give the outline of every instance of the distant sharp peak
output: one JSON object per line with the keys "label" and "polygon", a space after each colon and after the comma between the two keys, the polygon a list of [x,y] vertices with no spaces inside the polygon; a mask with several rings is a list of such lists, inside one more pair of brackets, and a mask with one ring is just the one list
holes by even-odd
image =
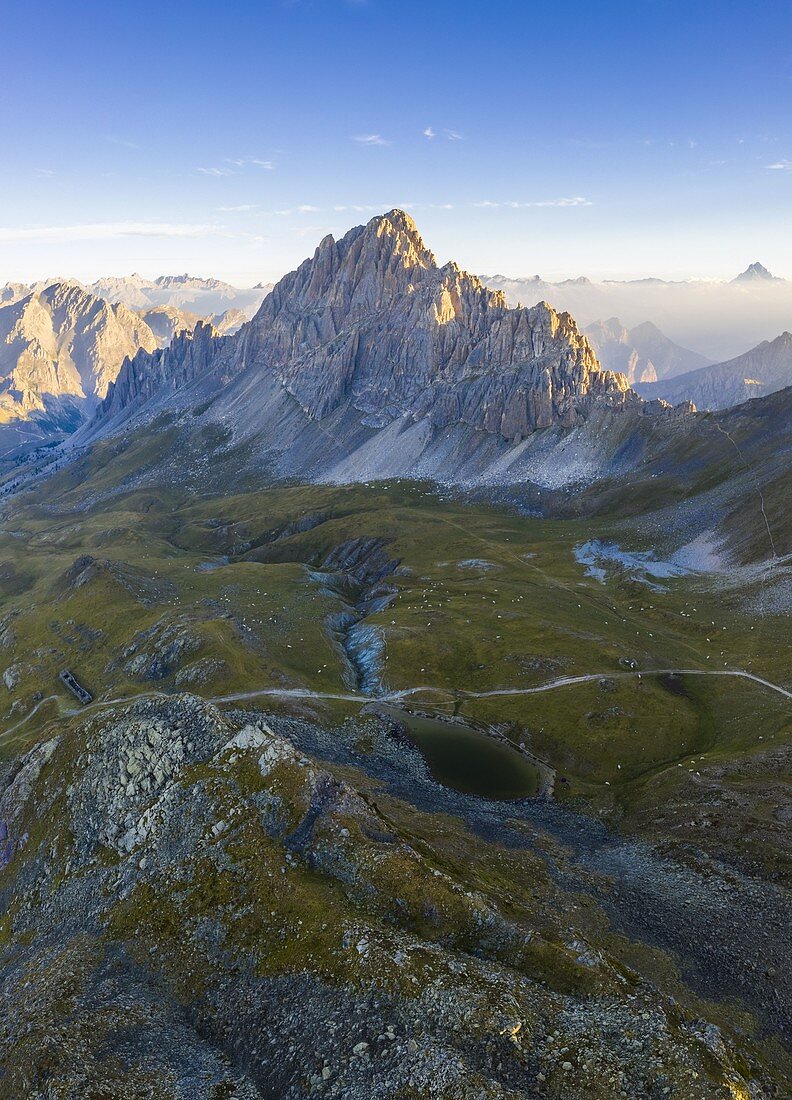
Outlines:
{"label": "distant sharp peak", "polygon": [[755,262],[750,264],[747,268],[732,281],[734,282],[783,281],[774,276],[763,264]]}

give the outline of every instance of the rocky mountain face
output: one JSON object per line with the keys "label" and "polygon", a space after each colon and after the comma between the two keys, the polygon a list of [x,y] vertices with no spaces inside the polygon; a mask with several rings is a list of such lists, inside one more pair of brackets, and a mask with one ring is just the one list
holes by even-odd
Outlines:
{"label": "rocky mountain face", "polygon": [[439,268],[408,215],[396,210],[348,233],[340,242],[325,237],[313,258],[275,286],[243,338],[243,361],[266,363],[312,417],[322,418],[347,400],[377,427],[405,414],[429,419],[435,428],[458,422],[509,438],[520,438],[534,430],[560,423],[571,426],[594,399],[622,403],[629,388],[622,377],[601,370],[589,345],[568,314],[558,314],[544,302],[530,309],[509,309],[503,295],[490,290],[452,262]]}
{"label": "rocky mountain face", "polygon": [[191,332],[198,323],[210,323],[219,334],[227,335],[238,331],[247,319],[243,310],[234,308],[207,317],[173,306],[163,305],[139,311],[139,314],[155,335],[160,347],[165,347],[181,332]]}
{"label": "rocky mountain face", "polygon": [[[542,302],[530,309],[509,309],[502,293],[492,291],[452,262],[439,268],[408,214],[395,210],[349,232],[339,241],[326,236],[312,257],[278,283],[264,301],[254,320],[219,350],[214,364],[200,361],[200,372],[213,365],[223,379],[243,375],[276,381],[317,422],[342,409],[352,408],[363,425],[379,428],[401,418],[428,422],[435,431],[457,423],[515,441],[541,428],[574,426],[596,407],[618,407],[637,400],[622,375],[601,369],[586,338],[580,334],[573,319]],[[116,412],[133,397],[153,393],[143,353],[123,371],[102,412]],[[169,355],[153,357],[150,371],[161,378],[171,373]],[[182,351],[173,349],[173,371],[184,377]]]}
{"label": "rocky mountain face", "polygon": [[638,390],[646,399],[660,398],[675,404],[685,400],[691,401],[700,409],[718,409],[730,407],[749,399],[773,393],[792,385],[792,333],[786,331],[772,341],[765,341],[745,354],[723,363],[716,364],[663,381],[636,386]]}
{"label": "rocky mountain face", "polygon": [[142,349],[133,357],[127,360],[99,409],[99,418],[113,417],[135,402],[145,401],[150,397],[174,392],[208,371],[213,364],[223,343],[220,335],[211,324],[199,322],[194,329],[180,331],[168,347],[150,351]]}
{"label": "rocky mountain face", "polygon": [[49,414],[63,401],[75,406],[93,407],[103,398],[125,359],[142,349],[152,352],[158,345],[158,339],[143,319],[124,305],[112,305],[87,293],[73,284],[55,283],[39,291],[28,294],[0,306],[0,406],[4,421],[23,419],[43,413]]}
{"label": "rocky mountain face", "polygon": [[584,328],[584,332],[594,349],[601,364],[608,369],[624,373],[630,383],[651,382],[708,365],[707,357],[679,346],[669,339],[652,323],[647,321],[628,330],[617,317],[602,322],[597,322]]}

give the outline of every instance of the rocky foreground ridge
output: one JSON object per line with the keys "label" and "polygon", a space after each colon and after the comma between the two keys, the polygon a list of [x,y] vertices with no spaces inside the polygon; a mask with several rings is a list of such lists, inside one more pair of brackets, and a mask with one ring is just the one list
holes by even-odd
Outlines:
{"label": "rocky foreground ridge", "polygon": [[[620,406],[638,400],[622,375],[601,369],[590,346],[569,314],[555,312],[546,302],[527,308],[509,308],[502,293],[491,290],[452,262],[440,268],[406,212],[394,210],[348,232],[339,242],[327,236],[310,259],[275,285],[251,323],[208,355],[196,355],[192,380],[214,371],[218,388],[241,374],[278,382],[310,418],[320,421],[345,406],[354,409],[365,426],[381,427],[401,417],[428,421],[435,430],[459,423],[514,442],[541,428],[576,425],[594,406]],[[141,351],[122,371],[99,416],[112,417],[153,394],[157,379],[185,378],[183,349],[158,356]],[[202,332],[194,338],[206,347],[206,336]]]}
{"label": "rocky foreground ridge", "polygon": [[[419,756],[375,719],[357,719],[329,732],[302,720],[220,712],[192,695],[146,700],[83,720],[8,766],[0,783],[0,947],[4,1013],[0,1015],[0,1097],[90,1096],[258,1100],[265,1097],[579,1099],[726,1100],[774,1097],[779,1078],[746,1032],[701,1014],[725,1012],[693,996],[658,952],[613,933],[599,898],[607,879],[584,871],[538,824],[532,803],[495,804],[446,792],[429,778]],[[644,874],[656,884],[666,873],[658,860]]]}

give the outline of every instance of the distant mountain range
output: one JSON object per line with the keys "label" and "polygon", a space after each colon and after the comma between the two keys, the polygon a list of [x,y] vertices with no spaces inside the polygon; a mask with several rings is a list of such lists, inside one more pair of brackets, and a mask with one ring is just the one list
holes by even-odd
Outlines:
{"label": "distant mountain range", "polygon": [[[408,214],[395,210],[349,232],[339,241],[327,236],[310,259],[275,285],[240,291],[218,280],[182,276],[107,278],[86,288],[70,280],[31,287],[9,283],[0,293],[0,451],[11,456],[79,429],[74,443],[84,443],[153,417],[212,403],[211,418],[229,424],[235,441],[245,440],[280,474],[327,478],[395,473],[443,478],[467,468],[470,479],[520,480],[532,462],[547,465],[548,478],[573,478],[601,460],[603,449],[591,426],[603,410],[632,409],[638,416],[671,416],[670,406],[720,408],[791,384],[789,334],[726,363],[714,365],[705,356],[677,344],[647,320],[630,328],[617,317],[591,323],[581,333],[572,317],[542,300],[528,307],[509,306],[513,285],[495,290],[453,263],[439,267]],[[578,429],[585,444],[570,467],[555,471],[540,429]],[[603,286],[579,278],[552,285],[533,278],[529,285],[563,295],[601,295]],[[737,280],[742,286],[785,284],[754,263]]]}
{"label": "distant mountain range", "polygon": [[444,431],[456,435],[457,445],[470,452],[489,446],[492,458],[506,441],[513,445],[543,428],[573,428],[598,409],[642,404],[621,374],[601,369],[590,345],[571,319],[542,302],[530,308],[509,308],[502,293],[493,291],[452,263],[439,267],[408,214],[395,210],[349,232],[339,241],[326,236],[312,257],[273,287],[252,322],[224,340],[206,325],[180,337],[165,351],[141,350],[119,373],[88,432],[101,435],[138,416],[212,402],[210,418],[231,424],[235,440],[255,439],[282,472],[298,469],[327,477],[339,461],[405,469],[433,464],[428,454]]}
{"label": "distant mountain range", "polygon": [[[583,328],[602,323],[604,318],[619,318],[621,325],[630,331],[650,319],[675,345],[694,349],[703,359],[697,366],[726,360],[767,338],[788,328],[792,314],[792,281],[774,277],[760,263],[753,263],[743,272],[731,281],[697,280],[677,282],[653,278],[628,281],[607,280],[598,282],[582,278],[551,282],[538,277],[516,278],[499,275],[482,277],[486,285],[503,291],[509,303],[530,305],[544,299],[559,311],[570,311]],[[682,370],[693,369],[696,364],[691,363]],[[655,362],[658,380],[662,376]]]}
{"label": "distant mountain range", "polygon": [[[550,507],[562,515],[669,508],[665,522],[686,523],[678,502],[697,496],[697,507],[713,530],[725,532],[747,560],[767,551],[756,539],[752,490],[760,475],[774,510],[783,495],[785,430],[792,387],[711,417],[695,414],[688,379],[712,375],[716,389],[725,363],[631,388],[624,373],[603,367],[572,317],[543,302],[519,308],[452,262],[439,267],[408,214],[396,209],[336,239],[326,236],[312,256],[272,288],[253,319],[228,336],[203,320],[162,347],[153,332],[125,359],[114,381],[85,368],[71,398],[90,392],[96,411],[61,446],[18,451],[4,462],[4,492],[13,492],[65,466],[78,475],[85,454],[107,469],[101,492],[117,493],[154,485],[220,495],[281,481],[348,483],[395,478],[430,480],[484,495]],[[595,338],[643,370],[674,370],[693,356],[646,323],[629,330],[614,320],[596,328]],[[97,310],[97,316],[144,326],[143,317],[69,286],[42,305],[47,327],[61,316],[60,295]],[[729,368],[738,375],[769,378],[768,366],[779,368],[773,385],[782,386],[790,336],[785,335]],[[74,363],[71,320],[59,329],[64,362]],[[734,466],[730,437],[738,440],[743,460]]]}
{"label": "distant mountain range", "polygon": [[[31,286],[13,282],[0,289],[0,450],[5,451],[21,443],[38,442],[70,431],[91,415],[126,360],[141,350],[151,352],[170,343],[177,333],[194,328],[201,321],[208,320],[219,335],[237,331],[267,293],[266,286],[243,292],[218,281],[181,276],[147,280],[133,276],[121,279],[106,279],[86,287],[74,280],[44,281]],[[212,312],[218,304],[227,306],[222,312]]]}
{"label": "distant mountain range", "polygon": [[718,409],[730,407],[748,399],[773,393],[792,385],[792,333],[786,331],[772,341],[764,341],[755,348],[727,362],[711,365],[661,381],[639,384],[635,387],[640,394],[648,399],[661,398],[669,402],[692,401],[699,409]]}
{"label": "distant mountain range", "polygon": [[20,439],[43,438],[50,432],[71,429],[105,397],[109,384],[114,381],[124,360],[142,349],[153,352],[160,340],[142,317],[122,304],[113,305],[71,283],[57,283],[0,303],[0,441],[5,449]]}
{"label": "distant mountain range", "polygon": [[223,314],[229,310],[239,311],[247,319],[253,315],[273,284],[261,284],[251,289],[240,289],[220,280],[199,278],[187,274],[162,276],[152,280],[134,274],[126,277],[116,277],[101,279],[86,288],[93,294],[115,303],[120,302],[136,309],[144,309],[152,307],[172,307],[189,311],[203,318]]}

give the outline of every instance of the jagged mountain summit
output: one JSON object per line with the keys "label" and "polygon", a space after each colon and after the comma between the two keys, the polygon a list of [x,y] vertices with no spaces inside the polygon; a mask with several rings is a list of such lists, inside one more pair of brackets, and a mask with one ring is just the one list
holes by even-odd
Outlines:
{"label": "jagged mountain summit", "polygon": [[792,385],[792,333],[785,332],[772,341],[765,341],[744,354],[726,362],[712,365],[659,382],[637,386],[638,391],[648,399],[660,398],[670,402],[691,401],[700,409],[718,409],[727,408],[749,399],[774,393]]}
{"label": "jagged mountain summit", "polygon": [[628,330],[616,316],[606,321],[597,322],[586,327],[584,331],[595,351],[601,364],[608,369],[624,373],[630,383],[651,382],[708,365],[709,360],[696,352],[679,346],[665,336],[657,326],[648,320]]}
{"label": "jagged mountain summit", "polygon": [[777,277],[772,274],[765,266],[758,262],[753,262],[741,273],[735,277],[734,282],[776,281]]}
{"label": "jagged mountain summit", "polygon": [[101,409],[101,418],[116,417],[127,407],[156,396],[159,382],[172,390],[171,380],[212,382],[222,401],[231,404],[241,386],[258,405],[262,425],[273,399],[291,396],[314,423],[347,413],[360,426],[379,429],[398,421],[424,423],[435,433],[456,424],[515,442],[542,428],[574,426],[596,407],[618,407],[637,400],[623,376],[601,368],[590,346],[569,314],[559,314],[544,302],[530,308],[509,308],[502,293],[493,291],[452,263],[439,267],[407,213],[396,209],[348,232],[339,242],[326,236],[310,259],[282,279],[265,299],[255,318],[230,340],[220,342],[204,327],[163,354],[140,353],[124,369]]}

